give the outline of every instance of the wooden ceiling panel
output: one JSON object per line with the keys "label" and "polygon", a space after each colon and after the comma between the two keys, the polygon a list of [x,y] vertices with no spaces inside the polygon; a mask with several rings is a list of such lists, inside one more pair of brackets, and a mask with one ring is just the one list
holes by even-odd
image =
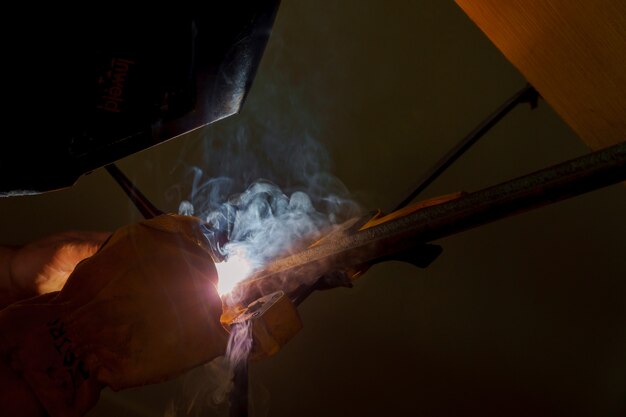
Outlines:
{"label": "wooden ceiling panel", "polygon": [[619,0],[455,0],[458,4],[509,60],[541,94],[544,98],[581,138],[594,150],[626,141],[626,1]]}

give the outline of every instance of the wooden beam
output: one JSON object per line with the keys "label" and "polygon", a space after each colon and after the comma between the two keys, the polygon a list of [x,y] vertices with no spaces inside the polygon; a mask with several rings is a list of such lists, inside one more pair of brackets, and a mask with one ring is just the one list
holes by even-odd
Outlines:
{"label": "wooden beam", "polygon": [[593,150],[626,141],[626,0],[456,0],[456,2],[566,122]]}

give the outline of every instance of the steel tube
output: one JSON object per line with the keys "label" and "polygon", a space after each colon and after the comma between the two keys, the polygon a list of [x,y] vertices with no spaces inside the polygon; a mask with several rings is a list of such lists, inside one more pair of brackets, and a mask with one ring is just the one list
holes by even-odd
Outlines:
{"label": "steel tube", "polygon": [[135,186],[115,164],[109,164],[104,167],[112,177],[120,186],[137,208],[145,219],[149,219],[163,214],[163,212],[154,206]]}
{"label": "steel tube", "polygon": [[255,299],[264,294],[280,289],[290,294],[298,286],[312,284],[320,276],[330,271],[344,269],[367,263],[377,258],[410,249],[417,244],[425,243],[513,215],[553,203],[626,180],[626,142],[619,144],[501,184],[481,190],[442,204],[425,208],[407,216],[358,232],[335,237],[330,241],[310,248],[293,255],[276,260],[247,280],[239,284],[232,293],[232,300],[244,303]]}
{"label": "steel tube", "polygon": [[406,206],[412,201],[444,172],[449,167],[503,118],[518,105],[525,102],[530,102],[534,108],[539,97],[538,92],[529,84],[516,93],[505,102],[451,149],[432,167],[425,173],[423,178],[417,183],[412,192],[392,209],[391,212],[398,210]]}

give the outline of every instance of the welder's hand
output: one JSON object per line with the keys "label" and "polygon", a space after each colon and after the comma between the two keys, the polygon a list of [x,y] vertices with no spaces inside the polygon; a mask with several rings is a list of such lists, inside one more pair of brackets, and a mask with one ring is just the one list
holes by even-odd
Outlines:
{"label": "welder's hand", "polygon": [[105,232],[71,231],[56,234],[34,241],[26,245],[14,248],[2,247],[2,251],[6,256],[2,258],[3,268],[0,269],[2,285],[7,293],[7,298],[16,301],[38,295],[60,290],[77,264],[84,259],[94,254],[111,233]]}
{"label": "welder's hand", "polygon": [[123,228],[115,232],[99,252],[78,265],[59,294],[49,294],[11,306],[0,314],[0,336],[4,337],[5,353],[13,357],[13,367],[23,374],[37,396],[51,415],[80,415],[93,406],[100,388],[105,385],[120,389],[165,380],[223,354],[228,335],[219,322],[222,306],[216,289],[217,275],[212,259],[205,246],[198,219],[176,216],[161,216],[152,220]]}

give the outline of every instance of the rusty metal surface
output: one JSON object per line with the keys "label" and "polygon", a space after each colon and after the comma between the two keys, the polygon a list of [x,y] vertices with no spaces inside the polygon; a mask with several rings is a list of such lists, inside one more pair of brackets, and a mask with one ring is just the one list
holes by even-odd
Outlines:
{"label": "rusty metal surface", "polygon": [[622,181],[626,179],[626,142],[571,160],[507,182],[472,193],[455,200],[426,208],[407,216],[358,232],[335,237],[332,241],[312,247],[291,256],[276,260],[248,280],[241,283],[232,293],[233,300],[245,303],[279,289],[289,293],[299,286],[314,283],[318,277],[330,271],[343,269],[369,262],[380,257],[407,250],[419,244],[428,242],[510,216],[534,209]]}

